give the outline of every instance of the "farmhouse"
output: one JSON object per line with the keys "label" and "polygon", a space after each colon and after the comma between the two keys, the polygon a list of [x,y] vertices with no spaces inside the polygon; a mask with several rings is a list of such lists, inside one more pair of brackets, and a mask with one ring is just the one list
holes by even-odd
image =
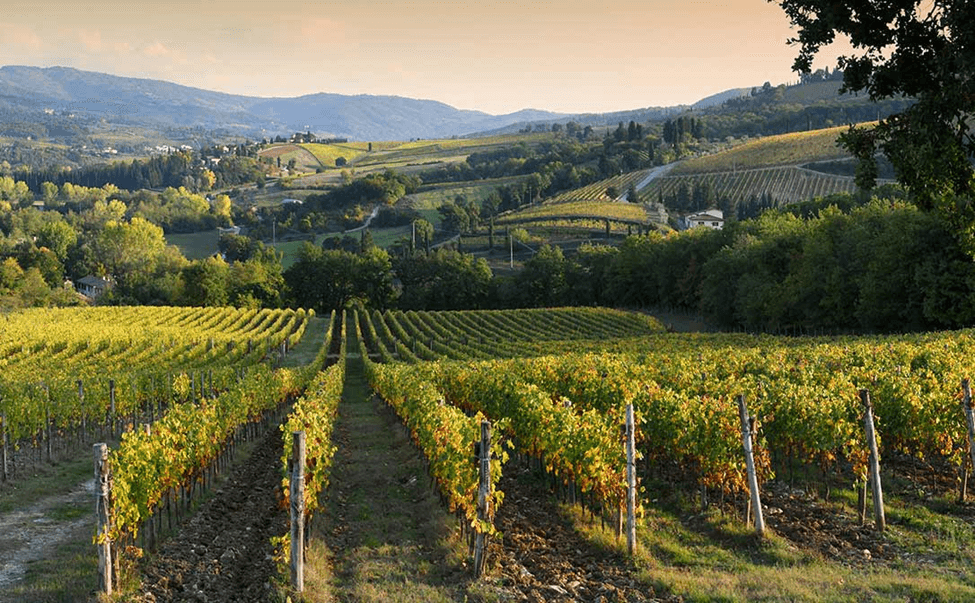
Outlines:
{"label": "farmhouse", "polygon": [[722,229],[724,221],[723,212],[718,209],[712,209],[688,215],[683,218],[685,228],[705,227],[715,229]]}
{"label": "farmhouse", "polygon": [[79,293],[92,300],[96,299],[104,293],[107,289],[111,288],[111,281],[98,277],[89,275],[80,279],[77,283],[76,288]]}

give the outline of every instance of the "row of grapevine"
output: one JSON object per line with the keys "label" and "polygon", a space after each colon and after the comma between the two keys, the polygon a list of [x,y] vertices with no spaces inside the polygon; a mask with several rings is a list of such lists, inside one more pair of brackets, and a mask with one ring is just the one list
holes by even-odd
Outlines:
{"label": "row of grapevine", "polygon": [[[455,406],[444,403],[441,395],[436,388],[408,365],[400,364],[379,364],[371,361],[363,339],[359,338],[360,346],[365,364],[367,378],[374,391],[390,405],[410,431],[412,440],[427,460],[430,475],[435,481],[450,511],[460,514],[475,532],[492,534],[496,531],[490,521],[483,522],[478,519],[477,494],[479,480],[478,467],[474,455],[474,444],[480,441],[480,425],[485,415],[478,413],[469,416]],[[497,461],[491,464],[490,489],[491,508],[496,509],[502,502],[503,494],[497,487],[507,454],[498,439],[492,441],[491,454]],[[353,317],[353,325],[358,328],[359,321]]]}
{"label": "row of grapevine", "polygon": [[[416,371],[421,375],[427,375],[446,401],[469,412],[483,413],[493,421],[505,425],[521,452],[541,459],[547,471],[560,477],[567,483],[575,483],[582,491],[608,508],[621,503],[625,496],[625,463],[618,417],[595,408],[577,408],[567,399],[553,395],[534,384],[519,378],[514,370],[497,370],[499,366],[493,361],[467,364],[444,363],[424,366]],[[510,360],[505,364],[521,364]]]}
{"label": "row of grapevine", "polygon": [[215,399],[198,404],[182,403],[173,405],[163,417],[146,430],[135,430],[125,433],[118,448],[110,452],[109,459],[113,480],[111,513],[112,523],[111,539],[116,542],[124,535],[135,535],[145,521],[155,513],[167,494],[175,497],[177,489],[189,489],[205,469],[214,462],[238,429],[246,423],[258,420],[264,413],[277,407],[300,391],[299,372],[287,369],[273,370],[265,365],[260,365],[252,368],[236,387],[230,388]]}

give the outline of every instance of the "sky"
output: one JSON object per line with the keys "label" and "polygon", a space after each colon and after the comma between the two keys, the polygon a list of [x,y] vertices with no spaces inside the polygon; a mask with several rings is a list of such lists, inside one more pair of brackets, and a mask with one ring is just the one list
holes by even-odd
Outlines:
{"label": "sky", "polygon": [[[0,16],[0,65],[63,66],[124,76],[158,79],[211,90],[262,97],[290,97],[316,93],[392,95],[441,101],[458,108],[501,114],[529,108],[569,113],[602,112],[692,103],[714,93],[733,88],[794,82],[798,76],[790,69],[798,50],[786,43],[795,34],[780,6],[763,0],[615,0],[480,0],[476,2],[432,0],[139,0],[4,0]],[[841,46],[822,52],[815,66],[832,68]]]}

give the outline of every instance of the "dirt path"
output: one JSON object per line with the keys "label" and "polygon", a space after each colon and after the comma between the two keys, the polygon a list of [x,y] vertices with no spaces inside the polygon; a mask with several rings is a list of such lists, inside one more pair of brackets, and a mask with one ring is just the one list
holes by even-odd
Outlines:
{"label": "dirt path", "polygon": [[13,511],[0,515],[0,602],[14,601],[8,597],[10,587],[23,579],[30,563],[52,557],[65,543],[76,541],[94,533],[94,480],[92,479],[77,485],[65,493],[46,497],[26,508]]}
{"label": "dirt path", "polygon": [[[660,166],[654,167],[645,177],[635,184],[634,189],[638,192],[643,189],[652,182],[652,181],[665,175],[675,167],[680,162],[674,162]],[[629,201],[628,196],[628,191],[624,191],[619,200],[624,202]]]}
{"label": "dirt path", "polygon": [[[391,410],[372,396],[364,379],[362,358],[351,353],[347,360],[346,381],[333,439],[337,449],[324,511],[313,526],[313,539],[321,540],[327,549],[329,578],[323,587],[328,601],[464,601],[464,588],[471,581],[468,573],[458,562],[445,559],[449,554],[445,543],[451,536],[451,519],[442,509],[430,486],[420,454],[413,448],[404,428]],[[348,349],[358,349],[353,336]]]}
{"label": "dirt path", "polygon": [[287,512],[279,502],[281,438],[279,430],[272,427],[247,461],[239,464],[233,469],[230,477],[179,531],[177,535],[164,542],[143,571],[143,601],[244,601],[253,602],[277,600],[273,593],[272,582],[276,573],[270,537],[282,535],[288,530]]}
{"label": "dirt path", "polygon": [[348,234],[361,231],[369,227],[374,218],[378,215],[381,205],[376,205],[367,217],[363,224],[361,226],[346,230],[343,231],[343,234]]}

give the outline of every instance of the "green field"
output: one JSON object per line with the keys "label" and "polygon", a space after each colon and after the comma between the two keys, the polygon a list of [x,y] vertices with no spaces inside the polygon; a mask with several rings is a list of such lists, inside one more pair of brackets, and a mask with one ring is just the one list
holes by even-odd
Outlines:
{"label": "green field", "polygon": [[218,230],[212,230],[193,233],[177,233],[165,235],[165,239],[168,244],[176,246],[187,259],[194,260],[206,258],[211,256],[219,252],[218,246],[219,234]]}
{"label": "green field", "polygon": [[312,153],[319,162],[322,167],[336,167],[335,161],[340,157],[344,157],[350,163],[360,156],[365,155],[368,151],[368,143],[339,143],[333,144],[305,143],[298,146]]}
{"label": "green field", "polygon": [[[289,162],[294,158],[298,171],[314,171],[325,166],[316,155],[302,145],[288,144],[281,144],[279,145],[274,145],[260,152],[260,156],[272,159],[276,162],[280,159],[280,164],[282,168],[286,167]],[[328,167],[334,167],[334,161]]]}
{"label": "green field", "polygon": [[440,164],[463,161],[472,153],[491,151],[521,143],[530,145],[552,140],[554,134],[542,133],[530,134],[504,135],[479,138],[465,138],[411,141],[379,151],[375,151],[360,159],[356,164],[356,168],[373,170],[391,168],[401,168],[426,169]]}

